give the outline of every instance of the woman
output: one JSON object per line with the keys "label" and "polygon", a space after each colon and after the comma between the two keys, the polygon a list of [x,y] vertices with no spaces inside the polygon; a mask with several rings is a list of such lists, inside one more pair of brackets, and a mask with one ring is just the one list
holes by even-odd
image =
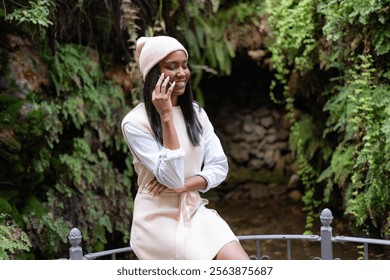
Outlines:
{"label": "woman", "polygon": [[122,122],[122,131],[134,158],[134,167],[138,177],[138,189],[134,204],[134,212],[130,244],[139,259],[249,259],[236,237],[223,219],[213,210],[205,207],[208,201],[201,198],[199,192],[205,192],[217,186],[226,178],[228,170],[227,158],[208,118],[204,110],[194,101],[190,83],[190,70],[188,64],[188,53],[181,43],[169,36],[156,36],[154,37],[142,37],[137,40],[136,51],[139,61],[139,67],[144,79],[143,101],[126,115]]}

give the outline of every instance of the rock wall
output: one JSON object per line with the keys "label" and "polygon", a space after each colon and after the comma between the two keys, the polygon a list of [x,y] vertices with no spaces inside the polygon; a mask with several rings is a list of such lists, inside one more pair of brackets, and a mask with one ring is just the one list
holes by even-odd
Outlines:
{"label": "rock wall", "polygon": [[288,143],[289,135],[289,123],[286,112],[283,110],[271,105],[262,105],[254,109],[240,109],[232,103],[229,105],[224,104],[223,108],[214,113],[214,118],[210,118],[214,126],[215,130],[221,141],[229,160],[229,175],[223,186],[216,189],[218,196],[228,199],[267,198],[279,196],[288,196],[295,200],[300,200],[300,195],[297,190],[299,178],[297,174],[297,168],[295,163]]}

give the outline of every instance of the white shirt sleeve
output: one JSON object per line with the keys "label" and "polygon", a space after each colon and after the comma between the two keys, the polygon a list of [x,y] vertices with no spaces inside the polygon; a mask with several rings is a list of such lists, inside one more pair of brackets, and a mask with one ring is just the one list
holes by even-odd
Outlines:
{"label": "white shirt sleeve", "polygon": [[[220,141],[216,134],[215,135],[214,129],[206,114],[205,119],[202,123],[203,127],[203,133],[205,149],[204,156],[204,165],[201,172],[196,174],[203,177],[207,182],[207,187],[199,191],[206,192],[210,189],[216,187],[226,179],[228,172],[228,163],[227,158],[224,152]],[[205,114],[204,110],[201,114]]]}
{"label": "white shirt sleeve", "polygon": [[153,173],[157,180],[159,182],[169,188],[180,188],[184,186],[184,150],[181,148],[174,150],[167,149],[159,144],[150,134],[144,132],[130,123],[126,123],[123,127],[123,131],[127,142],[134,155],[147,167],[149,171]]}

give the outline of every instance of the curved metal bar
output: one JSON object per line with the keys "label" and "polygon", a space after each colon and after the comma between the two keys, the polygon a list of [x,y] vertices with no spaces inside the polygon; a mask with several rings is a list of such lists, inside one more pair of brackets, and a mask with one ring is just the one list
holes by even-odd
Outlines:
{"label": "curved metal bar", "polygon": [[294,240],[294,239],[299,240],[318,241],[322,240],[320,239],[322,238],[318,235],[305,235],[285,234],[274,234],[270,235],[240,235],[236,237],[240,240],[281,240],[285,239]]}
{"label": "curved metal bar", "polygon": [[122,253],[126,253],[131,252],[133,251],[131,247],[124,247],[122,248],[121,248],[109,250],[99,252],[91,253],[84,255],[84,259],[88,260],[92,260],[97,259],[97,258],[111,255],[111,259],[114,260],[116,259],[116,255]]}

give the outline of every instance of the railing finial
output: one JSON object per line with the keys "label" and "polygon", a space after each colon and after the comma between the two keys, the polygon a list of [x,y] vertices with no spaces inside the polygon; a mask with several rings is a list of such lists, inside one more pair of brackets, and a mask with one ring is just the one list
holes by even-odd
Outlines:
{"label": "railing finial", "polygon": [[80,245],[82,238],[81,231],[77,228],[72,228],[69,233],[69,234],[68,238],[71,245],[72,245],[70,249],[69,250],[70,259],[73,260],[82,260],[83,258],[83,251]]}
{"label": "railing finial", "polygon": [[326,208],[322,210],[320,217],[321,222],[323,226],[327,227],[331,224],[333,220],[333,216],[331,210],[327,208]]}

